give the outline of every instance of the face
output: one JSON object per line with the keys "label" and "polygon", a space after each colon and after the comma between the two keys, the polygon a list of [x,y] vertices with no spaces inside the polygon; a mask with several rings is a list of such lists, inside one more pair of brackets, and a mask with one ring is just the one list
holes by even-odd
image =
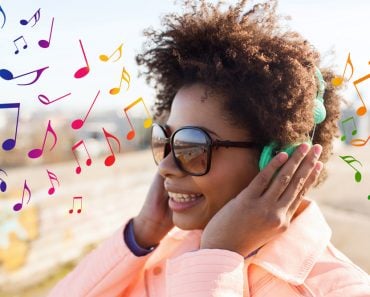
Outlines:
{"label": "face", "polygon": [[[226,203],[238,195],[251,181],[258,174],[258,163],[259,153],[255,148],[220,147],[212,150],[212,154],[210,171],[206,175],[200,176],[192,176],[181,171],[176,165],[171,152],[159,164],[159,172],[164,178],[165,187],[170,196],[169,205],[173,213],[173,221],[176,226],[184,230],[199,229],[204,229],[208,222]],[[208,94],[206,86],[199,84],[195,84],[180,89],[175,96],[167,123],[171,134],[176,130],[184,126],[196,126],[204,128],[209,134],[212,139],[235,141],[254,141],[248,132],[228,123],[224,116],[225,112],[222,107],[222,99],[214,92]],[[200,198],[196,197],[181,199],[178,194],[171,197],[173,193],[203,194]]]}

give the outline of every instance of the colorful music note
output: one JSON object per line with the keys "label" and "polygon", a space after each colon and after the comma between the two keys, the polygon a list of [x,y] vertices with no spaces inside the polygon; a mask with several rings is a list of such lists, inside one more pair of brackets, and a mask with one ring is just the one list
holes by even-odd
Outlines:
{"label": "colorful music note", "polygon": [[120,143],[119,139],[115,136],[109,133],[103,128],[102,127],[104,135],[109,146],[111,153],[112,154],[107,157],[106,158],[104,162],[107,167],[112,165],[114,164],[116,159],[115,160],[115,155],[113,151],[110,143],[108,139],[109,138],[114,139],[118,145],[118,154],[120,151]]}
{"label": "colorful music note", "polygon": [[28,199],[27,204],[28,204],[31,198],[31,191],[28,186],[26,180],[24,182],[24,186],[22,196],[22,201],[21,203],[17,203],[13,206],[13,210],[16,211],[18,211],[22,209],[23,205],[23,203],[25,191],[27,191],[28,195]]}
{"label": "colorful music note", "polygon": [[356,182],[360,182],[362,178],[362,176],[361,174],[356,168],[351,165],[351,163],[356,162],[360,164],[362,167],[362,165],[358,160],[351,156],[338,156],[343,160],[356,171],[355,176],[355,180]]}
{"label": "colorful music note", "polygon": [[48,125],[46,131],[41,149],[37,148],[34,149],[30,151],[29,152],[28,154],[29,158],[39,158],[43,153],[47,137],[48,133],[50,132],[53,136],[54,142],[50,149],[50,151],[53,149],[56,144],[57,140],[57,136],[51,125],[51,121],[49,119]]}
{"label": "colorful music note", "polygon": [[47,105],[57,101],[66,97],[72,94],[70,93],[67,94],[51,101],[46,96],[42,94],[38,95],[38,98],[41,103],[45,105]]}
{"label": "colorful music note", "polygon": [[108,61],[117,51],[119,54],[119,55],[117,59],[112,62],[114,62],[118,61],[121,58],[122,54],[122,50],[123,42],[109,57],[107,55],[103,54],[102,53],[99,57],[101,61],[105,62]]}
{"label": "colorful music note", "polygon": [[47,40],[39,40],[39,42],[38,43],[41,48],[47,48],[51,45],[50,44],[52,33],[54,21],[54,17],[52,18],[51,29],[49,35],[49,39]]}
{"label": "colorful music note", "polygon": [[24,19],[20,20],[20,24],[23,25],[28,25],[28,24],[33,18],[35,21],[35,23],[30,27],[34,27],[39,20],[40,18],[40,12],[41,8],[40,7],[28,21]]}
{"label": "colorful music note", "polygon": [[13,41],[14,45],[15,45],[16,49],[14,53],[17,54],[19,53],[19,49],[17,45],[17,43],[19,40],[23,40],[24,46],[23,44],[23,49],[26,49],[28,47],[27,43],[24,38],[25,37],[21,36],[19,37]]}
{"label": "colorful music note", "polygon": [[79,40],[80,44],[83,54],[85,60],[86,66],[82,67],[78,70],[75,72],[74,77],[78,79],[83,77],[87,75],[89,73],[90,69],[83,46],[81,40]]}
{"label": "colorful music note", "polygon": [[127,111],[134,106],[140,102],[142,102],[146,111],[148,117],[144,122],[144,126],[145,128],[149,128],[152,124],[152,119],[148,110],[142,97],[139,97],[139,98],[131,103],[131,104],[124,108],[124,112],[127,119],[131,128],[131,129],[127,134],[126,138],[129,140],[133,139],[135,136],[135,131],[133,126],[130,120],[128,114],[127,116]]}
{"label": "colorful music note", "polygon": [[357,133],[357,128],[356,123],[353,116],[351,117],[350,117],[342,121],[341,122],[342,127],[344,134],[341,138],[341,141],[345,141],[346,140],[345,125],[347,123],[352,122],[354,127],[352,130],[352,135],[356,135]]}
{"label": "colorful music note", "polygon": [[76,130],[81,128],[84,124],[91,110],[93,105],[94,105],[96,100],[100,93],[100,90],[99,90],[88,111],[83,120],[81,119],[76,119],[72,122],[71,127]]}
{"label": "colorful music note", "polygon": [[370,136],[368,136],[367,140],[359,139],[352,139],[350,143],[352,144],[350,145],[357,146],[365,146],[370,139]]}
{"label": "colorful music note", "polygon": [[354,67],[351,60],[350,55],[350,53],[349,53],[347,58],[344,70],[342,76],[338,77],[339,76],[335,76],[332,80],[332,85],[336,87],[340,86],[343,82],[344,80],[344,76],[348,65],[350,65],[351,69],[351,74],[349,78],[346,80],[348,81],[352,78],[354,71]]}
{"label": "colorful music note", "polygon": [[14,77],[12,73],[12,72],[6,69],[0,69],[0,77],[5,80],[11,80],[16,79],[20,77],[25,76],[29,74],[36,73],[36,77],[32,82],[25,84],[16,84],[19,85],[30,85],[36,82],[40,77],[43,72],[44,71],[50,67],[49,66],[42,68],[23,74]]}
{"label": "colorful music note", "polygon": [[1,6],[0,4],[0,12],[2,15],[4,20],[2,25],[1,28],[3,28],[6,22],[6,15],[2,7]]}
{"label": "colorful music note", "polygon": [[366,106],[362,97],[357,87],[357,83],[358,84],[370,78],[370,74],[368,74],[363,77],[353,82],[355,88],[359,96],[361,101],[362,101],[362,106],[358,108],[356,112],[358,114],[356,115],[362,116],[366,114],[367,110]]}
{"label": "colorful music note", "polygon": [[[0,190],[1,192],[5,192],[7,188],[7,185],[5,181],[1,178],[0,179]],[[7,177],[7,174],[4,170],[0,169],[0,172],[3,172]]]}
{"label": "colorful music note", "polygon": [[53,182],[54,181],[56,181],[59,187],[59,181],[56,175],[52,172],[46,169],[51,185],[51,186],[48,191],[49,196],[50,195],[53,195],[55,192],[55,188]]}
{"label": "colorful music note", "polygon": [[74,201],[75,203],[75,200],[78,200],[80,202],[80,206],[77,210],[78,215],[80,212],[81,214],[82,208],[82,198],[84,197],[80,196],[76,196],[74,197],[73,198],[73,205],[71,209],[70,208],[69,212],[71,215],[74,211],[75,205]]}
{"label": "colorful music note", "polygon": [[84,149],[86,152],[88,157],[86,161],[86,165],[89,166],[91,165],[92,161],[85,144],[83,140],[78,141],[76,144],[72,146],[72,152],[76,161],[78,165],[75,170],[76,173],[79,174],[81,173],[81,168],[80,164],[78,160],[78,158],[75,151],[80,145],[83,145]]}
{"label": "colorful music note", "polygon": [[121,89],[122,84],[122,80],[123,81],[127,82],[127,86],[128,84],[126,91],[130,86],[130,76],[128,72],[126,70],[124,66],[121,74],[121,78],[120,82],[119,87],[113,88],[108,92],[112,95],[115,95],[119,93]]}
{"label": "colorful music note", "polygon": [[17,116],[16,121],[14,138],[10,138],[5,140],[2,145],[3,150],[7,150],[6,151],[10,150],[14,148],[16,144],[17,132],[19,120],[19,117],[20,103],[4,103],[0,104],[0,109],[12,108],[16,108],[17,110]]}

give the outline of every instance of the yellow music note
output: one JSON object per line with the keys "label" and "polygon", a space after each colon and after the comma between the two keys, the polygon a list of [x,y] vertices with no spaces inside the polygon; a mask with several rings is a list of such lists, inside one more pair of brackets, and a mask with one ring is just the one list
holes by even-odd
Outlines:
{"label": "yellow music note", "polygon": [[351,74],[349,78],[346,80],[348,81],[352,78],[354,71],[354,67],[351,60],[350,55],[350,53],[349,53],[347,58],[344,70],[342,76],[335,76],[332,80],[332,85],[336,87],[340,86],[343,82],[344,80],[344,76],[348,65],[350,65],[351,69]]}
{"label": "yellow music note", "polygon": [[148,110],[142,97],[139,97],[138,99],[134,101],[126,107],[124,108],[124,112],[127,119],[131,128],[131,129],[127,134],[127,139],[130,140],[134,138],[135,136],[135,130],[130,120],[128,114],[127,116],[127,111],[134,106],[140,102],[142,102],[146,111],[148,117],[146,118],[144,122],[144,126],[145,128],[149,128],[152,124],[152,119]]}
{"label": "yellow music note", "polygon": [[101,61],[106,62],[117,52],[119,53],[118,59],[117,57],[113,62],[119,61],[118,60],[121,58],[122,54],[122,50],[123,44],[124,43],[120,44],[116,50],[108,57],[107,55],[103,54],[100,55],[99,58]]}
{"label": "yellow music note", "polygon": [[119,93],[121,89],[122,81],[125,81],[127,84],[128,85],[126,91],[130,86],[130,76],[128,72],[126,70],[124,66],[121,74],[121,78],[119,87],[113,88],[108,92],[112,95],[115,95]]}

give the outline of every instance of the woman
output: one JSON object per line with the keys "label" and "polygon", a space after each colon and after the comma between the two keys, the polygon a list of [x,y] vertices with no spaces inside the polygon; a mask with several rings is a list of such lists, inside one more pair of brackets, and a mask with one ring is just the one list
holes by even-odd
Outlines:
{"label": "woman", "polygon": [[329,69],[323,70],[324,78],[319,69],[319,53],[296,33],[284,31],[277,22],[275,3],[258,4],[244,13],[245,0],[223,12],[220,4],[212,5],[202,1],[196,3],[188,1],[184,5],[189,9],[182,15],[169,14],[163,19],[164,31],[147,30],[146,35],[150,40],[143,54],[137,57],[138,64],[147,66],[147,82],[153,82],[157,91],[156,120],[162,124],[154,124],[152,129],[152,150],[158,169],[140,213],[126,223],[110,238],[83,260],[78,267],[57,285],[48,296],[172,296],[331,296],[370,296],[369,277],[330,243],[331,231],[315,202],[304,197],[308,190],[325,180],[323,165],[328,159],[331,152],[339,115],[339,97],[329,82],[334,75]]}

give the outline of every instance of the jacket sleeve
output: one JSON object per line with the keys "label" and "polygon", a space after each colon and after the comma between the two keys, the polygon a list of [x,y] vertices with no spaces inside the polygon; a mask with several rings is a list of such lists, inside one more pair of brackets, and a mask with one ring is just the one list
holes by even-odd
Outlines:
{"label": "jacket sleeve", "polygon": [[151,254],[140,257],[135,256],[130,250],[124,241],[123,236],[123,231],[126,223],[121,228],[114,233],[111,237],[106,240],[96,249],[89,254],[79,263],[77,267],[56,285],[49,294],[48,297],[63,297],[67,296],[74,297],[88,297],[117,296],[135,282]]}
{"label": "jacket sleeve", "polygon": [[167,297],[219,297],[223,296],[234,297],[243,297],[244,275],[243,276],[244,258],[237,253],[225,250],[217,249],[203,249],[186,253],[176,258],[167,260],[166,269]]}

